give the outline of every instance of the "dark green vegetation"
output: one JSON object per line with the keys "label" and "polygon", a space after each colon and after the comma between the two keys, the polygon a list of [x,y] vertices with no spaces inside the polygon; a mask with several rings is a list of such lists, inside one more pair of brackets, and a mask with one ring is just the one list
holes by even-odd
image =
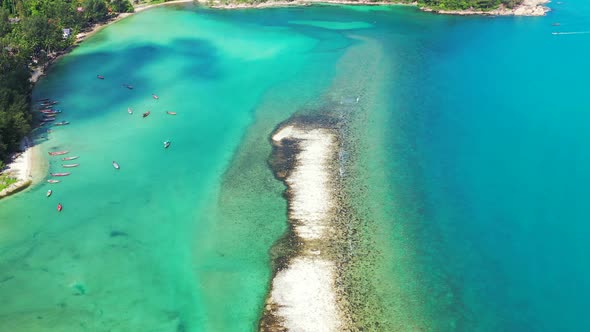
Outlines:
{"label": "dark green vegetation", "polygon": [[497,8],[501,5],[506,6],[504,7],[512,8],[522,3],[522,0],[418,0],[418,5],[434,9],[449,10],[461,10],[470,9],[485,10],[489,10]]}
{"label": "dark green vegetation", "polygon": [[[0,0],[0,167],[9,154],[19,149],[19,143],[26,134],[30,132],[32,122],[30,92],[31,94],[30,67],[43,66],[73,44],[77,33],[90,27],[94,24],[103,22],[109,19],[113,13],[134,11],[131,3],[126,0]],[[64,29],[70,29],[68,35]]]}

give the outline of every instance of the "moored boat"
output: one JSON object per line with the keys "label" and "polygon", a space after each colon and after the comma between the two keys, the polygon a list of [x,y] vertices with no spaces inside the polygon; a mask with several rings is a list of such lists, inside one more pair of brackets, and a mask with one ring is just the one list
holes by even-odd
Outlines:
{"label": "moored boat", "polygon": [[156,94],[152,94],[152,97],[155,99],[159,99],[159,98]]}
{"label": "moored boat", "polygon": [[63,207],[61,203],[58,203],[57,207],[57,211],[60,212],[62,211]]}
{"label": "moored boat", "polygon": [[61,180],[50,179],[48,180],[47,181],[47,182],[52,184],[57,183],[61,182],[59,181]]}
{"label": "moored boat", "polygon": [[129,84],[123,84],[124,88],[125,86],[126,88],[131,90],[132,88],[133,90],[133,86]]}
{"label": "moored boat", "polygon": [[54,109],[56,110],[50,109],[44,109],[40,110],[41,113],[48,114],[56,114],[61,113],[61,110]]}
{"label": "moored boat", "polygon": [[128,110],[128,114],[133,114],[133,111],[129,106],[127,112]]}
{"label": "moored boat", "polygon": [[59,173],[51,173],[50,172],[51,176],[57,177],[68,176],[72,173],[68,172],[63,172]]}
{"label": "moored boat", "polygon": [[150,115],[151,112],[149,111],[143,113],[143,118],[144,118]]}
{"label": "moored boat", "polygon": [[73,156],[69,157],[65,157],[60,160],[64,161],[67,161],[74,160],[79,158],[79,156]]}
{"label": "moored boat", "polygon": [[52,192],[52,191],[50,188],[47,192],[46,197],[47,197],[51,196]]}
{"label": "moored boat", "polygon": [[67,168],[72,168],[77,167],[81,164],[77,163],[75,164],[62,164],[62,167]]}
{"label": "moored boat", "polygon": [[69,153],[69,151],[65,150],[62,151],[48,152],[50,156],[63,155]]}
{"label": "moored boat", "polygon": [[120,169],[120,165],[115,161],[113,161],[112,164],[115,169]]}
{"label": "moored boat", "polygon": [[58,122],[53,125],[57,126],[61,126],[70,124],[70,122],[66,121],[60,121],[62,122]]}
{"label": "moored boat", "polygon": [[100,75],[97,75],[97,78],[103,80],[104,80],[104,76]]}
{"label": "moored boat", "polygon": [[171,115],[175,115],[178,113],[171,111],[166,111],[167,114]]}
{"label": "moored boat", "polygon": [[167,140],[163,142],[164,146],[165,150],[166,149],[170,146],[171,142],[170,140]]}

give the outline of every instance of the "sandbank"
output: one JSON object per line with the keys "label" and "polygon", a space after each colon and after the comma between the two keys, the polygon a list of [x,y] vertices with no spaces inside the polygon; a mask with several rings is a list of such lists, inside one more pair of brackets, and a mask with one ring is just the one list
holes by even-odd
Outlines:
{"label": "sandbank", "polygon": [[278,152],[294,160],[291,169],[284,174],[283,182],[287,185],[288,209],[288,220],[291,230],[292,242],[296,244],[297,252],[288,258],[284,266],[274,275],[260,326],[260,331],[290,330],[295,331],[343,331],[345,320],[341,311],[336,290],[337,270],[336,262],[325,247],[330,245],[334,229],[335,202],[331,181],[334,175],[333,161],[337,158],[338,144],[336,133],[332,129],[324,128],[305,128],[295,124],[281,127],[271,138],[275,149],[290,149],[293,154]]}

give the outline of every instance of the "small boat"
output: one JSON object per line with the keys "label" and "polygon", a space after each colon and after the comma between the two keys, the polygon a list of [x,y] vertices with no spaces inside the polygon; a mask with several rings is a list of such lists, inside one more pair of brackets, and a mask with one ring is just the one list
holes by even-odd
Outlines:
{"label": "small boat", "polygon": [[120,168],[119,164],[115,161],[113,161],[112,164],[115,169],[120,169]]}
{"label": "small boat", "polygon": [[175,115],[178,113],[171,111],[166,111],[167,114],[171,115]]}
{"label": "small boat", "polygon": [[143,118],[144,118],[150,115],[151,112],[149,111],[143,113]]}
{"label": "small boat", "polygon": [[60,212],[62,211],[62,207],[63,208],[61,203],[58,203],[57,207],[57,211]]}
{"label": "small boat", "polygon": [[60,173],[51,173],[50,172],[51,176],[57,177],[68,176],[72,173],[67,172],[64,172]]}
{"label": "small boat", "polygon": [[133,111],[129,106],[127,111],[128,113],[129,114],[133,114]]}
{"label": "small boat", "polygon": [[104,76],[100,75],[97,75],[97,78],[103,80],[104,80]]}
{"label": "small boat", "polygon": [[59,181],[61,180],[50,179],[46,181],[49,183],[53,183],[51,184],[57,183],[61,182]]}
{"label": "small boat", "polygon": [[168,140],[163,142],[164,146],[165,150],[166,149],[170,146],[171,142],[172,141]]}
{"label": "small boat", "polygon": [[57,110],[49,109],[44,109],[40,110],[41,113],[48,114],[56,114],[61,113],[61,111],[56,109]]}
{"label": "small boat", "polygon": [[43,117],[47,119],[53,119],[58,115],[56,114],[43,114]]}
{"label": "small boat", "polygon": [[57,119],[53,118],[44,118],[41,122],[45,123],[54,121]]}
{"label": "small boat", "polygon": [[62,122],[58,122],[53,125],[57,126],[61,126],[70,124],[70,122],[66,121],[60,121]]}
{"label": "small boat", "polygon": [[40,98],[42,99],[37,99],[36,102],[45,102],[50,101],[50,98]]}
{"label": "small boat", "polygon": [[123,86],[131,90],[133,89],[133,86],[128,84],[123,84]]}
{"label": "small boat", "polygon": [[47,192],[46,197],[50,197],[52,195],[52,191],[50,188]]}
{"label": "small boat", "polygon": [[74,160],[79,158],[79,156],[72,156],[70,157],[66,157],[62,158],[62,161],[67,161]]}
{"label": "small boat", "polygon": [[75,164],[62,164],[62,167],[67,168],[72,168],[77,167],[81,164],[77,163]]}
{"label": "small boat", "polygon": [[157,100],[158,99],[160,98],[156,95],[154,93],[153,95],[152,93],[152,97]]}
{"label": "small boat", "polygon": [[50,156],[63,155],[69,153],[69,151],[65,150],[63,151],[58,151],[52,152],[48,152]]}

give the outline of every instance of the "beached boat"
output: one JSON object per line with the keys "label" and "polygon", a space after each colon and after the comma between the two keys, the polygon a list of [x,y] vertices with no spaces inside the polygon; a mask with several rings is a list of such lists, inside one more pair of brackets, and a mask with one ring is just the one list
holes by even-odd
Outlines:
{"label": "beached boat", "polygon": [[152,93],[152,97],[155,99],[159,99],[159,97],[157,95],[153,94]]}
{"label": "beached boat", "polygon": [[59,181],[61,180],[50,179],[48,180],[47,181],[47,182],[52,184],[57,183],[61,182]]}
{"label": "beached boat", "polygon": [[143,118],[144,118],[150,115],[151,112],[149,111],[143,113]]}
{"label": "beached boat", "polygon": [[51,173],[50,172],[51,176],[58,177],[68,176],[72,173],[68,172],[63,172],[59,173]]}
{"label": "beached boat", "polygon": [[175,115],[178,113],[171,111],[166,111],[167,114],[171,115]]}
{"label": "beached boat", "polygon": [[127,112],[128,110],[128,114],[133,114],[133,111],[129,106]]}
{"label": "beached boat", "polygon": [[65,150],[61,151],[49,152],[47,153],[51,156],[62,155],[69,153],[69,151]]}
{"label": "beached boat", "polygon": [[97,78],[103,80],[104,80],[104,76],[100,75],[97,75]]}
{"label": "beached boat", "polygon": [[74,160],[79,158],[79,156],[72,156],[70,157],[66,157],[62,158],[62,161],[67,161]]}
{"label": "beached boat", "polygon": [[165,150],[166,149],[170,146],[171,142],[172,141],[168,140],[163,142],[164,146]]}
{"label": "beached boat", "polygon": [[51,189],[47,191],[46,197],[50,197],[52,193],[52,190]]}
{"label": "beached boat", "polygon": [[66,121],[60,121],[62,122],[58,122],[53,125],[57,126],[61,126],[70,124],[70,122]]}
{"label": "beached boat", "polygon": [[120,169],[120,165],[115,161],[113,161],[112,164],[115,169]]}
{"label": "beached boat", "polygon": [[63,207],[61,203],[58,203],[57,207],[57,211],[60,212],[62,211]]}
{"label": "beached boat", "polygon": [[62,164],[62,167],[67,168],[72,168],[77,167],[81,164],[77,163],[75,164]]}

